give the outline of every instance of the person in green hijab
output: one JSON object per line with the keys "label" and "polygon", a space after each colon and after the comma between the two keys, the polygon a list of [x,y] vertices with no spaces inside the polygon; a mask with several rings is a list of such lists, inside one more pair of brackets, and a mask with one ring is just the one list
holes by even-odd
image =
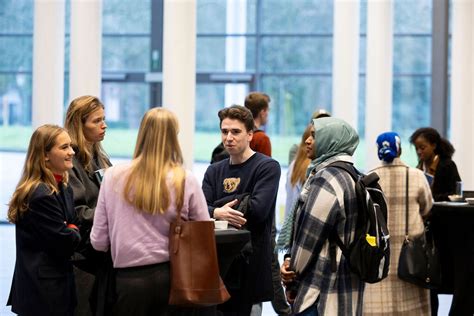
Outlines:
{"label": "person in green hijab", "polygon": [[[320,164],[325,162],[336,156],[352,156],[354,153],[359,143],[359,136],[352,126],[343,120],[332,117],[325,117],[312,120],[313,126],[312,136],[314,145],[311,145],[312,149],[312,152],[308,152],[308,156],[312,161],[309,166],[307,173],[308,175],[316,167]],[[317,141],[314,143],[315,135],[317,135]],[[308,150],[308,138],[306,144]]]}
{"label": "person in green hijab", "polygon": [[[343,120],[332,117],[314,119],[311,134],[305,141],[307,155],[312,161],[308,169],[308,177],[294,210],[294,216],[290,247],[291,253],[285,260],[281,268],[281,278],[286,286],[288,300],[292,305],[294,315],[361,315],[364,284],[356,275],[350,272],[350,267],[338,246],[328,240],[331,232],[335,231],[347,246],[351,243],[354,235],[357,218],[357,203],[354,181],[349,173],[330,164],[341,161],[353,165],[353,155],[359,143],[359,136],[352,126]],[[335,270],[331,263],[335,261]]]}

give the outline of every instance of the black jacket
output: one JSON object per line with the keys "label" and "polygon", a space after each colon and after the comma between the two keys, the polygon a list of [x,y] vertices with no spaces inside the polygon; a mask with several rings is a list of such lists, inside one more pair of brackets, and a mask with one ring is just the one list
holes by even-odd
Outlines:
{"label": "black jacket", "polygon": [[435,201],[449,201],[448,195],[456,194],[456,182],[461,180],[460,176],[458,172],[456,164],[449,158],[441,158],[437,167],[434,178],[432,186],[432,194]]}
{"label": "black jacket", "polygon": [[76,302],[74,278],[70,258],[81,239],[79,233],[72,229],[66,227],[66,223],[73,223],[75,216],[72,193],[70,188],[60,184],[60,190],[58,194],[52,194],[46,184],[40,184],[34,191],[29,200],[28,209],[16,224],[16,261],[8,305],[12,305],[12,311],[21,315],[72,315]]}

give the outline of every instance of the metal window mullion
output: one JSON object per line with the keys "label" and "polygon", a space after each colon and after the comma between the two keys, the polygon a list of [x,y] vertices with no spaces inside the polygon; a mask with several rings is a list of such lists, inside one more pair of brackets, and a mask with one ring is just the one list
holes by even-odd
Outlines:
{"label": "metal window mullion", "polygon": [[439,131],[441,135],[447,136],[448,122],[448,51],[449,29],[449,0],[433,0],[432,27],[432,52],[431,95],[431,126]]}

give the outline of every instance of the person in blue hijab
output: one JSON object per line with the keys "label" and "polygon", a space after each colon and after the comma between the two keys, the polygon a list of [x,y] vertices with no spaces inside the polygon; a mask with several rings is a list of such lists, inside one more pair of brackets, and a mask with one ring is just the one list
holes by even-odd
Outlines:
{"label": "person in blue hijab", "polygon": [[397,157],[401,154],[401,140],[398,134],[394,132],[386,132],[379,135],[376,140],[378,152],[378,156],[380,160],[385,162],[390,163]]}
{"label": "person in blue hijab", "polygon": [[424,219],[428,217],[433,203],[433,199],[429,185],[422,171],[415,168],[410,167],[402,161],[400,157],[402,150],[400,136],[392,131],[380,134],[376,139],[377,153],[381,164],[371,171],[376,173],[379,177],[379,183],[385,195],[389,213],[387,224],[390,235],[390,246],[391,250],[390,261],[390,267],[387,278],[375,284],[367,284],[364,293],[364,316],[393,315],[409,315],[426,316],[431,314],[430,303],[430,291],[399,279],[397,275],[397,269],[399,262],[399,253],[406,236],[406,217],[408,211],[410,237],[416,236],[422,233],[424,229]]}

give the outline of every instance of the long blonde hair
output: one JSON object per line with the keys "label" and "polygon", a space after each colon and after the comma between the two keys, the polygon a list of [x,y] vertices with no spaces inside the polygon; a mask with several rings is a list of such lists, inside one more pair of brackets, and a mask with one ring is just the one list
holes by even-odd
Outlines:
{"label": "long blonde hair", "polygon": [[[56,125],[46,124],[36,129],[31,137],[21,178],[9,203],[8,214],[8,220],[12,223],[17,223],[23,214],[28,208],[28,201],[31,194],[37,187],[41,183],[45,183],[52,193],[57,193],[59,189],[53,173],[46,165],[46,154],[55,146],[57,137],[62,133],[67,131],[63,128]],[[63,182],[67,185],[68,176],[68,172],[63,172]]]}
{"label": "long blonde hair", "polygon": [[306,179],[306,171],[308,166],[311,161],[306,155],[305,144],[306,139],[310,136],[311,132],[311,124],[305,130],[303,134],[296,154],[295,161],[292,173],[290,179],[291,185],[294,186],[299,183],[303,184]]}
{"label": "long blonde hair", "polygon": [[76,156],[80,162],[88,172],[92,172],[92,160],[95,155],[97,155],[101,167],[107,167],[110,165],[106,154],[100,142],[94,143],[90,146],[84,135],[84,125],[89,115],[101,108],[104,109],[104,106],[98,98],[93,96],[85,95],[72,100],[67,111],[65,123],[65,127],[68,131],[72,141],[73,146],[76,150]]}
{"label": "long blonde hair", "polygon": [[184,187],[185,171],[183,167],[183,159],[177,136],[178,130],[178,123],[177,119],[173,113],[163,108],[153,108],[146,112],[141,122],[137,139],[131,170],[126,181],[123,194],[125,199],[139,210],[151,214],[164,213],[170,205],[170,194],[167,183],[167,176],[171,170],[173,174],[173,184],[176,195],[176,207],[181,209],[184,199]]}

